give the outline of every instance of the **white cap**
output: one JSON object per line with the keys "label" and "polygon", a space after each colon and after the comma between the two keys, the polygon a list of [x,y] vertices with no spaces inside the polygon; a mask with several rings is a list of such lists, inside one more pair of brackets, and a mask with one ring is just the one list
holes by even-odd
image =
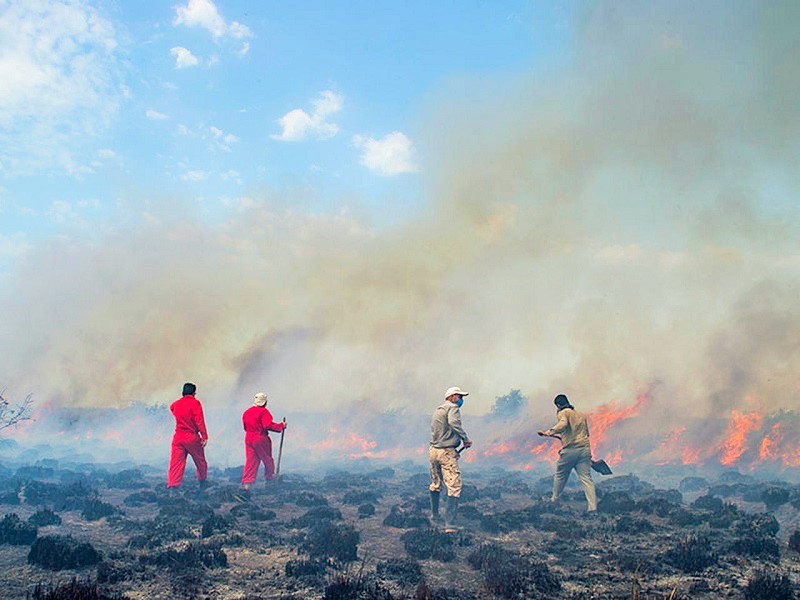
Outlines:
{"label": "white cap", "polygon": [[458,387],[451,387],[447,389],[447,390],[444,397],[446,399],[455,394],[456,395],[464,396],[468,395],[468,393],[463,391]]}
{"label": "white cap", "polygon": [[260,392],[255,395],[253,403],[256,406],[266,406],[267,402],[267,396],[264,392]]}

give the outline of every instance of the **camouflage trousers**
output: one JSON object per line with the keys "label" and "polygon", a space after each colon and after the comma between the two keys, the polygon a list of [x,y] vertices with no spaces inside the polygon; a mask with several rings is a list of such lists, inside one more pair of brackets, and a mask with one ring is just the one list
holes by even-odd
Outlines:
{"label": "camouflage trousers", "polygon": [[429,449],[431,483],[428,489],[433,492],[440,492],[443,480],[447,490],[448,495],[456,498],[460,497],[462,486],[462,479],[458,463],[458,454],[455,448],[436,448],[432,446]]}

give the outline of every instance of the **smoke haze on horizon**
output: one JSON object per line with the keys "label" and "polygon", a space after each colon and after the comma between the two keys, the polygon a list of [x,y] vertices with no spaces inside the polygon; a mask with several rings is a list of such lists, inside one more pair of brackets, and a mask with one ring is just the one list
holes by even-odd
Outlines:
{"label": "smoke haze on horizon", "polygon": [[213,410],[238,409],[259,389],[288,410],[378,412],[394,408],[427,414],[450,384],[468,389],[475,414],[486,413],[498,396],[518,387],[529,398],[534,414],[551,416],[551,397],[562,391],[587,410],[615,400],[628,405],[642,392],[652,393],[652,425],[723,415],[733,410],[795,409],[800,385],[800,251],[798,245],[800,34],[796,31],[800,10],[796,4],[714,3],[697,6],[608,3],[588,6],[574,27],[574,54],[562,70],[491,78],[463,75],[435,94],[433,110],[419,117],[420,160],[428,205],[396,222],[380,226],[358,211],[312,211],[303,192],[255,189],[218,219],[207,219],[194,203],[150,191],[121,189],[115,226],[80,237],[60,236],[36,245],[15,260],[3,280],[0,379],[12,391],[61,406],[119,407],[172,401],[184,380],[196,382],[204,402]]}

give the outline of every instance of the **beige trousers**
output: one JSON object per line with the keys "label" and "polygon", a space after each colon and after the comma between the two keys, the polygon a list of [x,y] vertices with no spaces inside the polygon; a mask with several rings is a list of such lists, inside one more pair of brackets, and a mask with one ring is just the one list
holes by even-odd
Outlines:
{"label": "beige trousers", "polygon": [[462,486],[462,479],[458,463],[458,454],[455,448],[446,448],[442,449],[431,446],[429,450],[431,482],[429,490],[433,492],[437,492],[441,490],[442,480],[446,486],[448,495],[456,498],[460,497]]}

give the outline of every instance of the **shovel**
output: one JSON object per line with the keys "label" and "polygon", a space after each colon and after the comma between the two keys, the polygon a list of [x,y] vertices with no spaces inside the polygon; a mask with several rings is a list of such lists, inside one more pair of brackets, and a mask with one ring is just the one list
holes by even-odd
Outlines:
{"label": "shovel", "polygon": [[280,468],[284,438],[285,430],[286,418],[284,417],[282,421],[284,425],[284,427],[281,433],[278,458],[275,472],[274,477],[276,480],[280,474]]}
{"label": "shovel", "polygon": [[598,460],[591,460],[591,469],[603,475],[610,475],[613,473],[611,469],[607,463],[602,459]]}

